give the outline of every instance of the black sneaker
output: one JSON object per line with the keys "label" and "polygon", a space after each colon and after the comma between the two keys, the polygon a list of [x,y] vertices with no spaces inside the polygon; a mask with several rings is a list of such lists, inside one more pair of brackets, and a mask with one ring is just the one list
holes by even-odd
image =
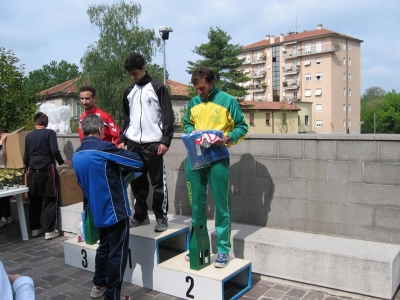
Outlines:
{"label": "black sneaker", "polygon": [[166,231],[168,227],[168,223],[166,219],[161,218],[157,218],[157,223],[154,230],[156,232],[161,232]]}
{"label": "black sneaker", "polygon": [[129,220],[130,224],[130,228],[133,228],[141,225],[145,225],[150,224],[150,221],[148,217],[146,217],[142,222],[133,218]]}

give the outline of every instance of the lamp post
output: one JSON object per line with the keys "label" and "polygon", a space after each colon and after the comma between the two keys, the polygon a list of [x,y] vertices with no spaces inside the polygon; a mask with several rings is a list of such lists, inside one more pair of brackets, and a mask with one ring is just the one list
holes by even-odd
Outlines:
{"label": "lamp post", "polygon": [[169,39],[169,33],[174,31],[171,29],[173,28],[166,26],[161,26],[163,27],[159,27],[159,30],[161,37],[163,41],[163,65],[164,81],[164,85],[166,85],[166,58],[165,45],[165,41]]}

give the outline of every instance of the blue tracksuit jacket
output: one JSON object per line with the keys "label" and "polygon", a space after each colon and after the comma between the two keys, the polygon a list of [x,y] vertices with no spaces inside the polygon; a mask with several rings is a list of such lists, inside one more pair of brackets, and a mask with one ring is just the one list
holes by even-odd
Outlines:
{"label": "blue tracksuit jacket", "polygon": [[76,151],[72,159],[72,164],[76,174],[78,182],[88,200],[89,206],[93,215],[95,225],[100,228],[108,227],[118,222],[131,215],[125,182],[121,170],[121,166],[124,170],[139,171],[143,165],[142,161],[138,154],[122,149],[118,149],[115,145],[110,142],[101,141],[97,138],[93,136],[83,137],[81,145]]}

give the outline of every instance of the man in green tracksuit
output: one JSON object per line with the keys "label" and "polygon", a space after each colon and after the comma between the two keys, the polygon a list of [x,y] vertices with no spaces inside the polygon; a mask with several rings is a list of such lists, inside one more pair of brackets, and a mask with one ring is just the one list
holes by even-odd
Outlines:
{"label": "man in green tracksuit", "polygon": [[[193,73],[191,79],[192,83],[199,94],[190,100],[184,121],[185,133],[200,130],[219,130],[223,131],[223,137],[214,144],[222,147],[226,145],[228,147],[241,141],[244,137],[248,130],[243,113],[235,98],[224,92],[219,90],[215,85],[215,74],[210,68],[204,67],[198,67]],[[192,207],[192,225],[202,221],[206,221],[206,198],[207,184],[209,184],[213,197],[215,205],[215,226],[218,238],[217,245],[218,254],[214,266],[222,269],[228,265],[228,257],[231,247],[230,239],[232,218],[231,199],[229,184],[230,163],[229,157],[214,162],[209,166],[199,169],[191,169],[189,159],[186,160],[186,169],[187,183],[190,203]],[[187,255],[185,260],[189,260],[189,255]]]}

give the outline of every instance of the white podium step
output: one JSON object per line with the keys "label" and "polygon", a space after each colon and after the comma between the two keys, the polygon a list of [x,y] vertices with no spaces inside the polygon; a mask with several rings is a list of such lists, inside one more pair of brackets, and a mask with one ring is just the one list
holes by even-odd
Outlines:
{"label": "white podium step", "polygon": [[[151,224],[130,229],[129,252],[127,265],[123,281],[185,299],[236,299],[248,291],[251,287],[251,262],[231,257],[228,267],[221,269],[215,269],[213,264],[199,271],[191,270],[189,262],[184,259],[189,247],[190,230],[187,225],[169,223],[167,231],[160,233],[154,232],[154,221]],[[89,245],[77,242],[77,237],[64,242],[65,263],[72,266],[94,272],[95,268],[95,256],[98,245]],[[215,259],[215,254],[211,259],[212,264]]]}

